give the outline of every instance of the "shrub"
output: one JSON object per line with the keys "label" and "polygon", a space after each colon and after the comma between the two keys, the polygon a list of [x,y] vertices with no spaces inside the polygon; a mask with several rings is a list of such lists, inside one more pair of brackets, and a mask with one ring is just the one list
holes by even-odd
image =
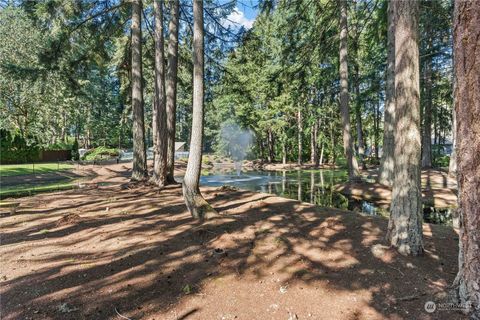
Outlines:
{"label": "shrub", "polygon": [[40,149],[35,143],[27,144],[26,140],[19,134],[12,134],[5,130],[0,130],[0,164],[11,164],[33,162],[38,162],[40,158]]}
{"label": "shrub", "polygon": [[445,156],[437,156],[435,157],[433,162],[433,166],[438,168],[447,167],[449,166],[450,157],[447,155],[443,155]]}
{"label": "shrub", "polygon": [[120,156],[119,155],[119,153],[118,149],[114,148],[110,148],[101,146],[87,151],[82,158],[84,160],[90,161],[94,160],[98,160],[111,158]]}

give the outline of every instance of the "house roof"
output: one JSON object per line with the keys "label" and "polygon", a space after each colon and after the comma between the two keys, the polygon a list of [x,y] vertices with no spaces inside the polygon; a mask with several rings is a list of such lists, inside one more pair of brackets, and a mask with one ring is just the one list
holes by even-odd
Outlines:
{"label": "house roof", "polygon": [[175,151],[177,151],[185,145],[185,142],[175,142],[175,146],[173,147],[175,147]]}

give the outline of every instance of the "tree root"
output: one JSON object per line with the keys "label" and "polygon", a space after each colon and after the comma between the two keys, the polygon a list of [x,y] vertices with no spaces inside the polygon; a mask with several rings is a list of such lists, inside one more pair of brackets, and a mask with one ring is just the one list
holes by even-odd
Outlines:
{"label": "tree root", "polygon": [[207,220],[217,218],[221,216],[202,196],[198,187],[193,189],[189,187],[182,183],[182,188],[185,202],[188,209],[192,216],[193,217],[200,220]]}

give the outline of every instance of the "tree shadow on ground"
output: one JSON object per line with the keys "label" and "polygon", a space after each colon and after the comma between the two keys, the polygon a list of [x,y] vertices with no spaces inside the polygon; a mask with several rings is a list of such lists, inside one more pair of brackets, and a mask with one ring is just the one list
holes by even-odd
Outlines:
{"label": "tree shadow on ground", "polygon": [[[5,275],[0,292],[4,319],[32,318],[44,319],[118,319],[118,312],[133,319],[158,319],[217,318],[222,310],[230,310],[225,301],[235,296],[236,291],[246,291],[247,295],[233,304],[249,319],[278,318],[273,312],[258,308],[256,301],[269,298],[278,299],[298,308],[297,313],[306,317],[308,311],[319,318],[344,319],[431,319],[423,310],[423,303],[443,291],[453,279],[456,267],[456,235],[451,228],[426,225],[426,255],[418,258],[403,258],[382,244],[387,220],[334,209],[324,209],[290,200],[244,191],[225,192],[210,188],[203,192],[214,207],[225,213],[227,217],[200,224],[191,218],[186,210],[178,187],[167,188],[160,193],[148,187],[126,190],[115,186],[98,190],[80,199],[75,192],[64,193],[64,200],[46,196],[38,198],[57,209],[25,211],[25,223],[8,224],[2,235],[1,253],[5,260]],[[67,213],[81,208],[81,222],[58,227],[55,222]],[[461,318],[459,314],[447,311],[441,315],[450,319]],[[289,289],[285,296],[277,290],[284,287]],[[242,310],[242,303],[248,303],[249,311]],[[68,207],[70,197],[76,201]],[[306,303],[308,310],[300,310]]]}

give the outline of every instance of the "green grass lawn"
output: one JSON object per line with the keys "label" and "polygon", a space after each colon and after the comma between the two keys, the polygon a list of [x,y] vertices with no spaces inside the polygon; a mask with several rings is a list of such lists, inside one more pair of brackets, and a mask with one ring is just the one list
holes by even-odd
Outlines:
{"label": "green grass lawn", "polygon": [[42,192],[49,192],[72,189],[76,187],[77,183],[73,180],[66,180],[68,181],[62,180],[64,181],[34,186],[30,185],[21,185],[8,187],[4,187],[0,189],[0,199],[4,199],[10,197],[26,196],[31,195]]}
{"label": "green grass lawn", "polygon": [[0,165],[0,177],[14,176],[21,175],[34,174],[39,174],[57,171],[73,169],[75,167],[71,164],[57,163],[38,163],[33,165],[31,164],[26,164],[4,165]]}

